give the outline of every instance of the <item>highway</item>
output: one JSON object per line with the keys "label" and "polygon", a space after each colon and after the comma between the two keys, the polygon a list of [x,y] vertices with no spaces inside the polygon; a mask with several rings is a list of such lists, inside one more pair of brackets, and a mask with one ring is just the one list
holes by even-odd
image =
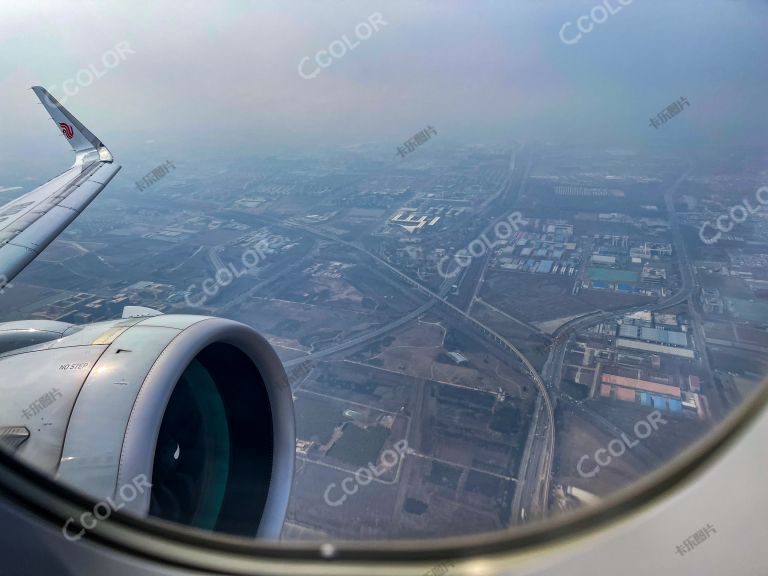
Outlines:
{"label": "highway", "polygon": [[[547,515],[555,442],[554,406],[558,400],[564,360],[570,339],[576,333],[601,322],[616,320],[629,313],[641,310],[659,310],[680,304],[689,299],[693,290],[693,277],[674,208],[674,197],[677,187],[689,176],[687,171],[670,187],[665,196],[680,263],[681,286],[679,291],[652,304],[639,305],[612,311],[599,310],[571,320],[561,326],[552,334],[553,342],[548,358],[540,374],[517,347],[492,329],[470,315],[471,303],[477,299],[490,256],[489,252],[482,256],[481,273],[466,278],[467,269],[459,278],[447,278],[436,293],[356,242],[346,241],[315,227],[292,221],[271,221],[278,227],[298,228],[316,237],[343,245],[364,255],[397,279],[409,285],[428,298],[426,302],[406,315],[376,329],[346,341],[285,363],[286,368],[333,355],[358,346],[395,330],[416,319],[435,306],[451,314],[518,359],[538,388],[539,394],[534,410],[528,438],[520,464],[518,488],[513,499],[510,519],[511,525]],[[461,284],[466,279],[470,279],[465,291],[469,297],[458,298],[455,305],[446,296],[455,282]],[[589,414],[590,419],[604,430],[620,434],[620,430],[596,414]],[[513,181],[511,174],[504,181],[492,200],[498,200],[502,194],[506,197]],[[481,234],[488,234],[503,217],[491,219]],[[529,324],[504,314],[507,318],[530,328]],[[510,167],[515,168],[514,158]]]}
{"label": "highway", "polygon": [[[274,222],[275,225],[301,229],[317,237],[343,245],[364,255],[399,280],[409,285],[428,298],[426,302],[408,314],[370,332],[303,357],[285,362],[286,367],[291,367],[305,362],[333,355],[379,337],[398,328],[419,317],[434,306],[448,312],[518,359],[538,388],[539,392],[525,449],[521,460],[518,488],[513,499],[510,521],[514,524],[547,515],[555,442],[554,407],[559,396],[558,386],[561,379],[565,356],[570,339],[576,333],[600,322],[617,320],[629,313],[641,310],[659,310],[680,304],[689,299],[693,290],[693,277],[674,208],[674,195],[677,188],[689,176],[687,171],[670,187],[665,196],[680,264],[681,288],[676,293],[653,304],[637,305],[613,311],[599,310],[571,320],[557,329],[553,335],[553,343],[547,360],[540,375],[517,347],[492,329],[474,318],[466,311],[470,309],[466,298],[461,298],[457,306],[445,297],[453,284],[465,278],[451,278],[444,281],[436,293],[357,243],[344,240],[316,228],[293,221]],[[485,253],[483,257],[481,274],[474,276],[466,288],[470,303],[477,297],[490,254]],[[620,430],[598,415],[591,413],[590,418],[604,430],[619,434]],[[494,218],[483,230],[486,234],[503,218]],[[506,179],[499,193],[508,190],[512,177]]]}
{"label": "highway", "polygon": [[[360,244],[343,240],[334,235],[294,221],[272,221],[274,225],[300,229],[317,237],[341,244],[366,256],[398,278],[429,298],[427,302],[407,315],[373,331],[306,356],[294,359],[284,363],[287,368],[312,360],[332,355],[383,335],[418,317],[433,306],[438,305],[455,316],[519,360],[539,391],[529,441],[530,445],[521,463],[521,486],[516,490],[512,513],[512,521],[517,520],[516,511],[521,508],[520,502],[525,493],[527,501],[541,503],[529,505],[530,509],[538,508],[542,514],[546,511],[549,494],[549,480],[555,443],[555,433],[553,401],[545,381],[523,353],[512,343],[489,327],[472,317],[465,311],[447,300],[445,296],[456,279],[446,278],[437,294],[416,280],[405,274]],[[484,230],[486,234],[505,218],[507,214],[491,220]],[[503,183],[494,199],[510,188],[511,174]],[[477,293],[477,286],[470,286],[472,297]],[[509,169],[514,170],[517,161],[513,158]],[[531,168],[530,162],[525,171],[526,178]],[[523,470],[527,471],[529,477],[522,475]],[[533,467],[530,461],[533,455]]]}
{"label": "highway", "polygon": [[436,304],[435,300],[430,300],[405,316],[398,319],[379,328],[354,338],[295,359],[287,361],[283,363],[286,368],[302,364],[311,360],[313,361],[336,354],[340,352],[357,346],[386,334],[414,320],[422,315]]}
{"label": "highway", "polygon": [[[558,385],[561,381],[565,355],[571,338],[575,333],[602,322],[617,321],[626,314],[642,310],[656,311],[678,305],[689,299],[695,287],[693,275],[674,206],[674,196],[680,184],[688,178],[692,169],[690,165],[688,170],[675,181],[665,193],[665,200],[674,238],[673,243],[678,254],[681,279],[681,288],[678,292],[651,305],[645,304],[608,312],[601,310],[576,318],[559,327],[553,334],[554,340],[547,360],[541,372],[553,404],[559,399]],[[541,418],[537,407],[527,442],[520,474],[520,484],[513,503],[511,520],[513,524],[546,513],[551,477],[552,456],[543,440],[547,436],[546,421]],[[623,431],[592,411],[580,406],[582,413],[603,430],[618,437]],[[694,316],[691,320],[698,337],[701,331]],[[644,460],[649,461],[652,456],[645,454]]]}

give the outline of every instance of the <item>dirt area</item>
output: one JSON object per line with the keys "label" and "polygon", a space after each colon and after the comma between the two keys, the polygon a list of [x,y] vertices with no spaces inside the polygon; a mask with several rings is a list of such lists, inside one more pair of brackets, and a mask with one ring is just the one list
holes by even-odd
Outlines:
{"label": "dirt area", "polygon": [[252,326],[266,337],[276,339],[281,347],[306,352],[323,348],[337,342],[343,341],[380,325],[387,320],[380,315],[369,312],[345,310],[288,301],[269,299],[254,299],[240,309],[230,313],[234,319]]}
{"label": "dirt area", "polygon": [[[515,364],[495,353],[493,348],[481,346],[472,335],[453,330],[447,334],[441,325],[417,320],[409,324],[401,330],[375,342],[366,349],[354,355],[350,360],[408,376],[496,392],[500,389],[515,396],[526,396],[530,390],[523,390],[529,384],[528,379],[517,370]],[[459,352],[467,361],[459,364],[446,353]]]}
{"label": "dirt area", "polygon": [[646,297],[599,290],[583,290],[577,295],[572,295],[575,277],[564,277],[557,275],[528,273],[499,270],[488,271],[481,295],[483,299],[504,312],[527,322],[540,322],[569,316],[585,314],[599,309],[608,310],[614,308],[625,307],[650,301]]}

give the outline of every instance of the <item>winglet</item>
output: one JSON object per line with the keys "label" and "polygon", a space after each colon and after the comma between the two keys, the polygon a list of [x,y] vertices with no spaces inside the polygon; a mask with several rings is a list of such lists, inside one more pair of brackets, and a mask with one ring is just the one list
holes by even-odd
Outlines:
{"label": "winglet", "polygon": [[93,152],[97,152],[99,161],[112,162],[113,158],[106,146],[61,104],[44,88],[40,86],[32,86],[33,90],[77,155],[78,161],[88,156]]}

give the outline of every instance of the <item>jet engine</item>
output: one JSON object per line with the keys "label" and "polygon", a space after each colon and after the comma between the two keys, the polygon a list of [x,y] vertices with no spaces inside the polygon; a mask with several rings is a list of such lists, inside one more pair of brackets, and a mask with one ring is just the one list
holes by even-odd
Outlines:
{"label": "jet engine", "polygon": [[139,310],[137,316],[83,326],[45,321],[0,323],[0,444],[24,462],[96,500],[108,502],[115,509],[144,517],[149,516],[205,530],[261,538],[278,538],[286,512],[294,467],[295,431],[292,395],[281,361],[266,340],[246,325],[225,319],[187,315],[159,315],[153,311]]}

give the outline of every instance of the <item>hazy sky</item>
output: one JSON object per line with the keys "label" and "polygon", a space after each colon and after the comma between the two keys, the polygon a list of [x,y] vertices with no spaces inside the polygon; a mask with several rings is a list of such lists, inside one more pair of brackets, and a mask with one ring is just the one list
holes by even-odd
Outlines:
{"label": "hazy sky", "polygon": [[[0,186],[13,185],[20,176],[64,167],[69,160],[64,142],[49,132],[54,128],[28,88],[34,84],[52,86],[55,97],[64,96],[62,85],[90,65],[104,75],[68,98],[65,104],[103,139],[123,163],[156,151],[159,160],[192,154],[293,149],[325,151],[366,142],[399,143],[430,123],[447,142],[492,142],[526,138],[635,144],[701,143],[728,137],[734,144],[763,142],[768,124],[766,111],[768,2],[753,0],[635,0],[570,46],[560,40],[560,28],[597,6],[597,0],[532,0],[290,1],[219,2],[40,0],[0,3],[0,123],[5,137],[0,140]],[[344,35],[356,41],[355,26],[378,12],[387,25],[308,81],[299,75],[298,64]],[[649,127],[649,118],[682,96],[692,105],[659,131]],[[135,52],[111,70],[103,66],[102,55],[123,41]],[[574,25],[565,37],[579,33]],[[318,69],[308,61],[305,71]],[[616,8],[620,0],[605,0]]]}

